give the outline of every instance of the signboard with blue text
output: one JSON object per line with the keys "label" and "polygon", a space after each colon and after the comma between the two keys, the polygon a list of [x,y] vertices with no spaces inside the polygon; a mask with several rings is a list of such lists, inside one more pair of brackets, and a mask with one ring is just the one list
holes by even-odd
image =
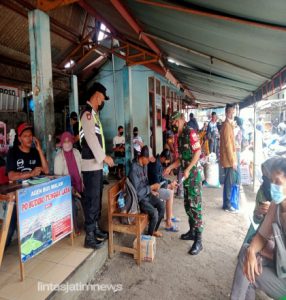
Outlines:
{"label": "signboard with blue text", "polygon": [[25,262],[63,238],[68,235],[73,231],[72,212],[72,193],[70,177],[69,176],[65,176],[44,183],[31,186],[17,191],[18,224],[20,249],[21,253],[21,262]]}

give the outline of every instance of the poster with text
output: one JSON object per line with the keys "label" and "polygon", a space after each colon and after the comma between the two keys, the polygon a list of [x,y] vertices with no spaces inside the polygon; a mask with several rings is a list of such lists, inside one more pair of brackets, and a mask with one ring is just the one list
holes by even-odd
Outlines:
{"label": "poster with text", "polygon": [[20,240],[21,256],[22,262],[25,262],[53,244],[71,233],[73,229],[72,214],[72,193],[70,177],[69,176],[65,176],[40,184],[21,189],[17,192],[18,204],[18,216],[19,224],[18,224]]}

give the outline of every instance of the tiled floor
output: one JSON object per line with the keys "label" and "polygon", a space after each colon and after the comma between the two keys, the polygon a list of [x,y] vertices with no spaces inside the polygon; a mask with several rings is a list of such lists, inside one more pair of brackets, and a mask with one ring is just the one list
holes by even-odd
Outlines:
{"label": "tiled floor", "polygon": [[69,237],[57,243],[53,246],[24,264],[25,272],[25,278],[24,282],[20,282],[20,272],[17,245],[11,246],[5,253],[2,264],[0,268],[0,300],[18,300],[22,299],[37,300],[45,299],[51,293],[47,291],[41,291],[38,286],[41,283],[45,283],[60,284],[92,253],[91,249],[83,248],[84,234],[74,239],[74,245],[71,247],[71,242]]}

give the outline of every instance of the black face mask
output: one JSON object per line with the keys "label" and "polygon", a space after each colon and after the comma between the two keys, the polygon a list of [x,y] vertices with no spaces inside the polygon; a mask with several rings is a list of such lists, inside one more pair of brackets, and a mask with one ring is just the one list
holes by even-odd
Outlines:
{"label": "black face mask", "polygon": [[172,130],[174,134],[175,132],[175,135],[178,131],[178,127],[176,125],[172,125]]}
{"label": "black face mask", "polygon": [[270,190],[271,184],[271,180],[267,177],[263,175],[262,177],[263,181],[262,186],[261,185],[264,194],[266,198],[268,201],[272,201],[271,193]]}
{"label": "black face mask", "polygon": [[101,111],[103,109],[105,102],[102,102],[101,105],[98,106],[98,111]]}
{"label": "black face mask", "polygon": [[136,132],[134,132],[134,137],[137,137],[138,135],[138,133]]}
{"label": "black face mask", "polygon": [[119,136],[123,136],[123,132],[119,132]]}

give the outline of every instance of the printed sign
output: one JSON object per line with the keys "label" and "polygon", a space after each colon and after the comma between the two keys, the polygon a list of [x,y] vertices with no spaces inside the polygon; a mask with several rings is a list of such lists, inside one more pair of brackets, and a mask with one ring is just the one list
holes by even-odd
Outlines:
{"label": "printed sign", "polygon": [[25,262],[71,233],[73,229],[72,214],[72,204],[71,183],[69,175],[48,182],[22,189],[17,191],[18,205],[18,227],[20,239],[21,258],[22,262]]}
{"label": "printed sign", "polygon": [[0,94],[6,94],[12,96],[18,97],[19,95],[19,90],[18,88],[9,86],[3,85],[0,84]]}

